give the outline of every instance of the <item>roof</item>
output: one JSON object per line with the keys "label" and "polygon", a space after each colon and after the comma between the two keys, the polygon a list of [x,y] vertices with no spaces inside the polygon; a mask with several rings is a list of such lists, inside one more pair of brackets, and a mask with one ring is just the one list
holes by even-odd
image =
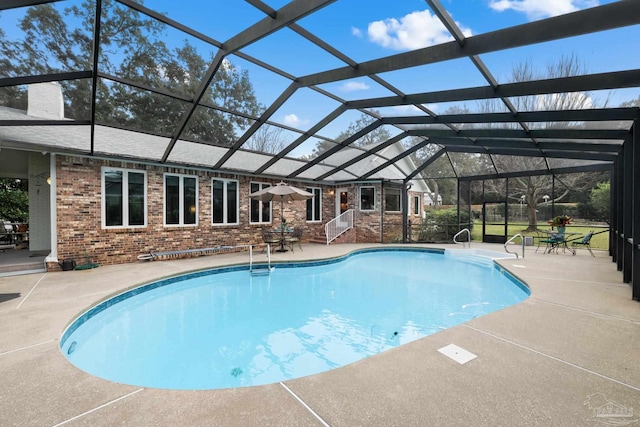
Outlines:
{"label": "roof", "polygon": [[[92,60],[83,68],[70,68],[47,58],[30,72],[11,66],[0,80],[0,88],[21,88],[29,84],[58,81],[64,86],[84,82],[97,89],[85,91],[86,116],[62,120],[48,119],[36,120],[15,109],[2,108],[0,115],[0,144],[62,152],[201,167],[217,171],[334,183],[374,179],[413,181],[425,177],[442,177],[442,163],[449,164],[449,177],[492,177],[523,173],[504,160],[510,158],[540,158],[538,165],[526,172],[542,173],[609,168],[620,154],[623,142],[631,138],[630,127],[640,116],[638,106],[618,107],[624,100],[640,99],[640,67],[634,54],[640,20],[640,2],[606,0],[600,5],[544,18],[501,20],[485,23],[475,30],[454,19],[454,1],[444,6],[437,0],[426,0],[421,16],[406,11],[400,3],[375,0],[368,7],[384,9],[386,20],[369,22],[369,44],[376,35],[393,44],[389,31],[426,15],[445,37],[395,51],[379,49],[375,55],[361,54],[335,33],[357,5],[345,0],[295,0],[277,9],[262,1],[198,3],[202,11],[163,11],[168,3],[125,0],[104,1],[100,29],[83,34],[113,62]],[[109,53],[105,45],[107,20],[116,10],[159,25],[158,38],[171,47],[184,38],[205,60],[202,76],[186,75],[189,91],[170,86],[168,65],[158,72],[159,81],[144,81],[144,72],[126,72],[114,65],[126,52]],[[596,72],[579,69],[564,74],[559,70],[534,73],[531,80],[511,81],[499,63],[526,61],[533,48],[547,52],[553,64],[561,64],[568,48],[598,59]],[[156,107],[156,118],[132,126],[123,115],[108,115],[114,101],[100,94],[116,87],[138,95],[142,93],[175,103],[177,109],[165,112]],[[252,112],[235,101],[207,98],[207,94],[226,70],[246,70],[255,90],[259,108]],[[223,117],[229,124],[230,139],[224,141],[198,132],[193,120],[204,115]],[[0,9],[14,13],[16,22],[35,5],[47,4],[60,12],[72,2],[13,0],[0,4]],[[264,150],[251,145],[262,131],[283,143],[275,150]],[[229,16],[229,26],[206,24],[197,20],[198,12]],[[355,122],[363,114],[369,119],[349,135],[338,140],[335,130]],[[387,139],[370,144],[359,144],[366,136],[384,128]],[[617,98],[617,105],[590,102],[595,93]],[[486,6],[485,2],[463,4],[470,16]],[[3,24],[8,39],[18,42],[25,36]],[[134,116],[149,105],[131,103],[126,114]],[[463,158],[471,156],[478,169],[461,168]],[[83,30],[72,18],[68,18],[68,32]],[[323,141],[329,147],[312,155],[310,148]],[[553,101],[559,98],[584,101],[561,105]],[[628,54],[608,57],[614,47]],[[346,88],[375,88],[375,90],[344,92]],[[289,49],[295,60],[281,61]],[[307,110],[312,120],[299,120]],[[386,32],[373,33],[383,24]]]}

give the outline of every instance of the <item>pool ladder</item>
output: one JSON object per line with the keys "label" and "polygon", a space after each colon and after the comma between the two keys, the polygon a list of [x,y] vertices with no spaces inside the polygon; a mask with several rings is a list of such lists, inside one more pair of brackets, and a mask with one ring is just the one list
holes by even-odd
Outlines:
{"label": "pool ladder", "polygon": [[271,266],[271,248],[270,244],[266,244],[267,268],[254,268],[253,263],[253,245],[249,245],[250,261],[250,275],[269,275],[271,271],[275,268]]}

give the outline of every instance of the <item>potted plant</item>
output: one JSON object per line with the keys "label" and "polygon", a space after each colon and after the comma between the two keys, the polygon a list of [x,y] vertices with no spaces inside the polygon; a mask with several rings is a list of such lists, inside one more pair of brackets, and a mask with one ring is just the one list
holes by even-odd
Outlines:
{"label": "potted plant", "polygon": [[565,214],[561,215],[559,215],[554,217],[549,221],[547,222],[553,227],[557,227],[559,232],[561,233],[565,231],[565,227],[571,223],[571,217]]}

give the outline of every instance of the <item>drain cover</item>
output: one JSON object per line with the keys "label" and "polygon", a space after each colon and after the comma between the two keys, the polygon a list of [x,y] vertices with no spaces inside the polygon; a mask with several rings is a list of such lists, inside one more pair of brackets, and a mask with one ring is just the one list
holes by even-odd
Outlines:
{"label": "drain cover", "polygon": [[478,357],[474,354],[454,344],[450,344],[448,345],[437,350],[437,351],[446,356],[459,363],[460,364],[464,364]]}

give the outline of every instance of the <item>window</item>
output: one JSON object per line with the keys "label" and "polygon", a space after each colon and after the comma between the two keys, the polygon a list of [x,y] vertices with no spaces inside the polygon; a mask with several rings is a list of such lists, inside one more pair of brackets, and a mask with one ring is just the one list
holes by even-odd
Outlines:
{"label": "window", "polygon": [[310,187],[305,190],[315,195],[306,201],[306,218],[308,222],[316,222],[321,221],[321,206],[322,190],[319,188],[312,188]]}
{"label": "window", "polygon": [[413,214],[416,215],[420,215],[420,196],[414,196],[413,199]]}
{"label": "window", "polygon": [[192,176],[169,174],[164,174],[164,215],[165,225],[195,225],[197,222],[197,177]]}
{"label": "window", "polygon": [[[255,199],[251,199],[250,210],[250,223],[271,223],[271,202],[263,202]],[[270,184],[266,183],[253,183],[253,181],[250,185],[250,194],[255,192],[271,186]]]}
{"label": "window", "polygon": [[360,187],[360,211],[371,211],[375,210],[375,187]]}
{"label": "window", "polygon": [[212,220],[213,224],[238,224],[239,212],[239,186],[237,181],[233,180],[217,179],[212,179]]}
{"label": "window", "polygon": [[146,172],[122,169],[102,168],[102,223],[103,227],[133,227],[146,226],[147,207],[146,202],[147,196],[146,191]]}
{"label": "window", "polygon": [[396,188],[384,188],[385,200],[385,212],[401,212],[401,202],[400,204],[401,196],[401,190]]}

